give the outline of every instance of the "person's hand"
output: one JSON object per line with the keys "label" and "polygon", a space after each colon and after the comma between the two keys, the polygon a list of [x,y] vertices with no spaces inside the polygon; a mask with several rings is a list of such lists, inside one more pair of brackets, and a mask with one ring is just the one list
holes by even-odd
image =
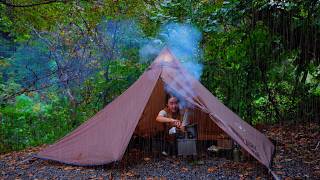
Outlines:
{"label": "person's hand", "polygon": [[181,123],[179,120],[173,119],[172,118],[172,122],[174,126],[180,128],[182,124]]}
{"label": "person's hand", "polygon": [[181,127],[182,123],[179,121],[178,120],[175,124],[176,127],[179,128]]}

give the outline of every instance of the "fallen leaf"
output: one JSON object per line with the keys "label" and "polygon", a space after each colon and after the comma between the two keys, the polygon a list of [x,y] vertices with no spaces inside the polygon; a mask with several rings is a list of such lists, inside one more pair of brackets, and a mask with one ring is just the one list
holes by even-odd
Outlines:
{"label": "fallen leaf", "polygon": [[188,168],[184,167],[182,167],[181,170],[183,172],[187,172],[188,170]]}
{"label": "fallen leaf", "polygon": [[65,167],[64,170],[74,170],[76,168],[69,166],[67,167]]}
{"label": "fallen leaf", "polygon": [[240,180],[245,180],[246,178],[246,176],[241,174],[239,175],[240,179],[239,177]]}
{"label": "fallen leaf", "polygon": [[275,168],[279,168],[279,169],[284,167],[280,165],[276,165]]}
{"label": "fallen leaf", "polygon": [[281,175],[285,174],[285,172],[281,171],[277,171],[276,174]]}
{"label": "fallen leaf", "polygon": [[[156,176],[154,177],[147,177],[146,180],[156,180],[160,179]],[[163,177],[160,177],[161,180]]]}
{"label": "fallen leaf", "polygon": [[98,176],[95,175],[92,175],[88,178],[93,179],[94,179]]}
{"label": "fallen leaf", "polygon": [[133,171],[130,171],[126,173],[126,176],[133,177],[136,175]]}
{"label": "fallen leaf", "polygon": [[315,171],[312,173],[316,176],[320,177],[320,171],[318,170],[316,171]]}
{"label": "fallen leaf", "polygon": [[111,173],[103,173],[102,176],[106,177],[111,175]]}
{"label": "fallen leaf", "polygon": [[213,173],[217,171],[217,168],[215,167],[210,167],[207,169],[208,173]]}

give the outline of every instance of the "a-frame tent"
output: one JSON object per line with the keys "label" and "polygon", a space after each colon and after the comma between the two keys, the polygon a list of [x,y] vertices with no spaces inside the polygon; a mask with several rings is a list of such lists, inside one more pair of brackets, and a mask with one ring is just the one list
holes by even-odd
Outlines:
{"label": "a-frame tent", "polygon": [[175,58],[171,53],[169,49],[165,48],[138,80],[123,93],[94,116],[62,139],[38,153],[37,157],[44,159],[49,159],[69,164],[80,165],[100,165],[120,160],[124,154],[133,133],[143,135],[148,135],[163,130],[161,124],[155,121],[157,114],[164,106],[164,85],[168,86],[193,106],[196,111],[195,117],[200,125],[200,133],[199,137],[206,138],[206,132],[210,137],[210,132],[201,131],[201,123],[205,126],[217,126],[228,135],[256,159],[270,170],[274,146],[267,137],[255,129],[243,120],[224,105],[215,97],[197,80],[190,75]]}

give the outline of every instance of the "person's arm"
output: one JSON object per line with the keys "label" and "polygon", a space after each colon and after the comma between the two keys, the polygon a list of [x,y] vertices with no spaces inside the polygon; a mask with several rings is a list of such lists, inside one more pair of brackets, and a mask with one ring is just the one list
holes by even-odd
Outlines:
{"label": "person's arm", "polygon": [[160,115],[158,115],[156,119],[156,121],[163,123],[171,123],[175,122],[174,119],[165,117]]}
{"label": "person's arm", "polygon": [[171,123],[175,126],[177,127],[181,126],[181,122],[180,121],[175,119],[169,118],[159,115],[158,115],[156,119],[157,122],[166,123]]}

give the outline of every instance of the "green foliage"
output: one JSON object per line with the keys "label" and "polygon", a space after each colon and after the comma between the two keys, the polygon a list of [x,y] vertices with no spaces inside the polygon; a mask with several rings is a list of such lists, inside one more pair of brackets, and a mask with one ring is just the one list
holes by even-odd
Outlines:
{"label": "green foliage", "polygon": [[[287,45],[288,37],[274,30],[279,26],[281,30],[283,21],[277,21],[281,18],[274,19],[274,23],[271,27],[270,19],[264,18],[264,16],[279,17],[279,11],[271,11],[274,9],[281,8],[285,9],[283,16],[287,16],[286,11],[295,14],[293,18],[286,20],[294,22],[288,31],[294,33],[294,28],[301,28],[296,24],[304,24],[304,28],[297,31],[308,31],[311,29],[306,26],[305,21],[316,23],[308,14],[319,11],[319,3],[309,11],[310,4],[306,3],[284,3],[274,4],[263,1],[249,1],[249,3],[234,1],[225,2],[210,15],[214,23],[210,23],[204,26],[205,37],[204,41],[205,49],[205,71],[201,81],[224,102],[229,107],[236,112],[244,119],[254,124],[259,123],[274,122],[286,120],[295,121],[305,117],[314,118],[319,112],[313,108],[318,106],[310,106],[313,113],[304,114],[304,105],[308,104],[311,97],[315,97],[319,83],[319,76],[316,69],[319,67],[319,57],[316,52],[313,57],[307,57],[304,52],[306,48],[297,42],[291,42]],[[308,24],[309,27],[314,24]],[[315,98],[316,103],[318,98]]]}
{"label": "green foliage", "polygon": [[[134,82],[135,82],[144,70],[146,66],[129,61],[113,61],[109,63],[110,69],[110,81],[106,81],[104,77],[105,72],[101,71],[91,78],[84,82],[83,86],[77,91],[81,102],[78,106],[76,116],[74,118],[72,113],[73,109],[70,109],[70,102],[63,96],[59,95],[59,92],[53,91],[49,91],[44,94],[32,93],[24,94],[17,96],[14,102],[6,104],[0,108],[0,116],[1,120],[0,133],[0,151],[5,152],[13,150],[22,149],[28,146],[35,146],[46,143],[52,143],[62,137],[92,116],[103,107],[103,103],[101,93],[106,89],[108,89],[108,101],[110,102],[125,90]],[[10,88],[5,89],[9,95],[10,93],[8,89],[13,88],[17,88],[15,84],[10,84]],[[73,119],[78,120],[73,123]]]}
{"label": "green foliage", "polygon": [[46,115],[50,111],[51,107],[40,102],[39,95],[35,94],[33,98],[31,98],[25,95],[21,95],[17,97],[15,103],[8,105],[1,109],[1,128],[2,136],[4,137],[0,143],[6,149],[1,149],[5,151],[12,150],[18,148],[23,148],[27,145],[37,145],[40,143],[39,138],[42,137],[38,133],[42,131],[37,131],[37,129],[44,125],[45,122],[41,122],[41,117]]}

